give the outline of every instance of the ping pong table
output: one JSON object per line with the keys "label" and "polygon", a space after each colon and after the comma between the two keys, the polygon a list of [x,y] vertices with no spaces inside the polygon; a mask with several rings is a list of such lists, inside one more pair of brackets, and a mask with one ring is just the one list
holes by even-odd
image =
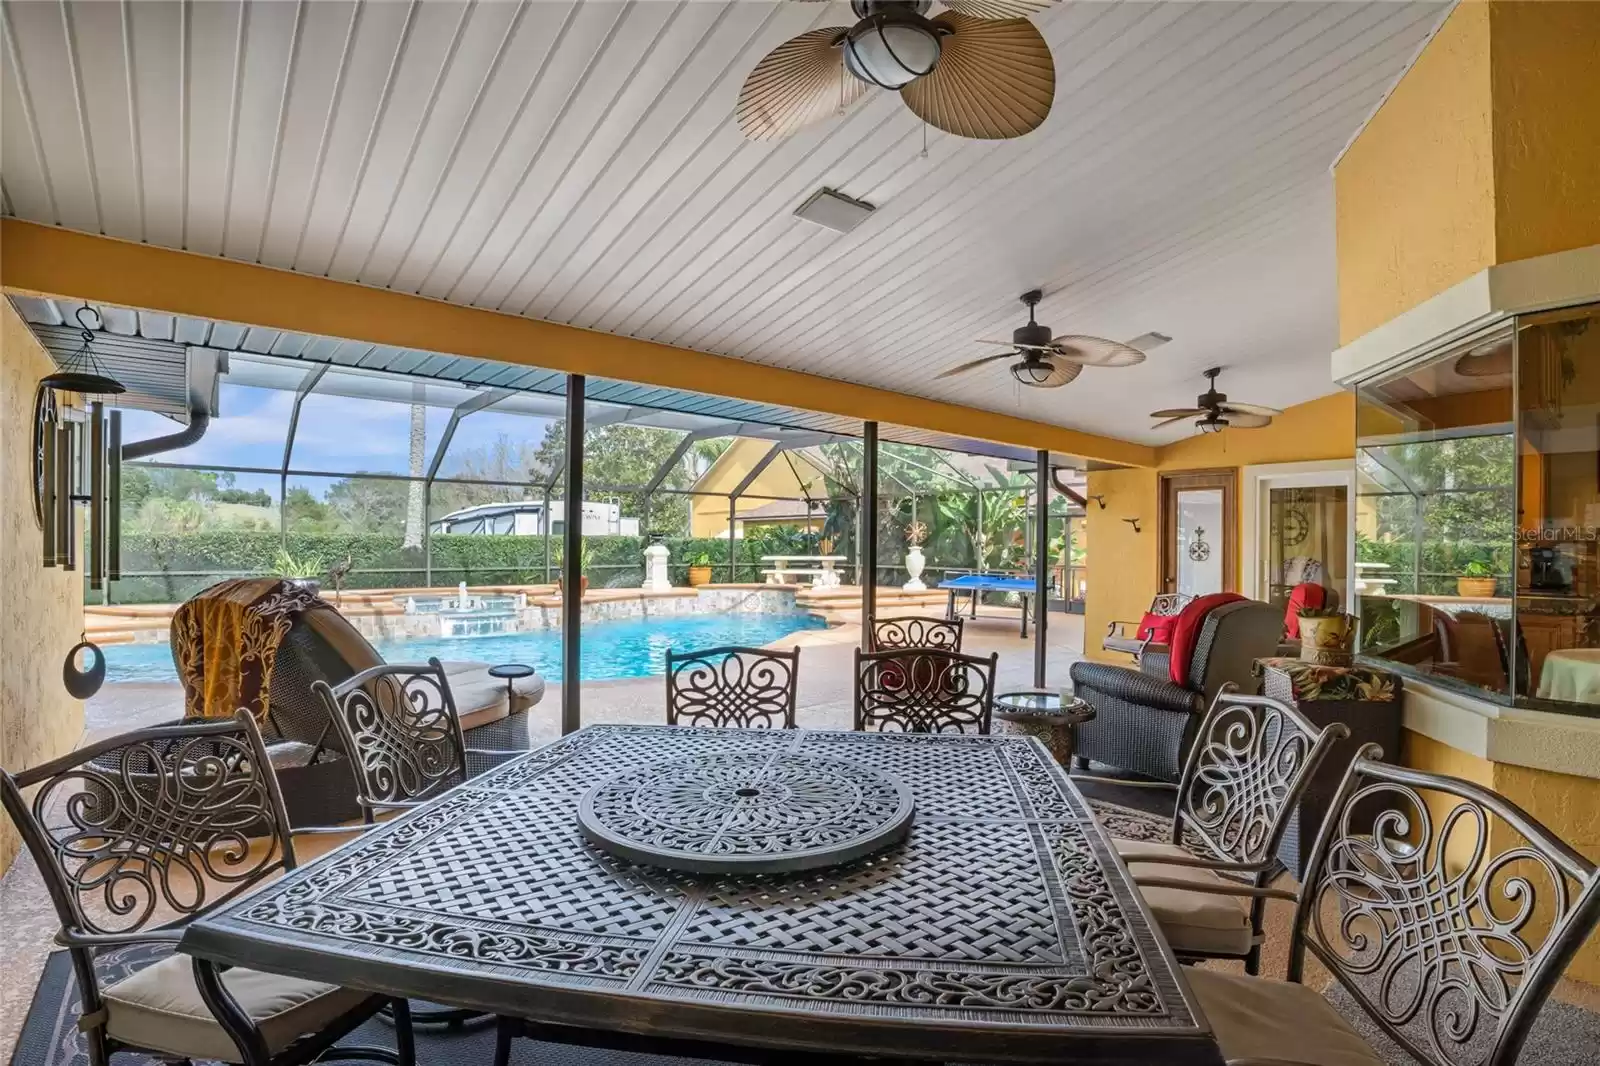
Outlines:
{"label": "ping pong table", "polygon": [[1022,600],[1021,623],[1021,637],[1027,638],[1030,598],[1035,594],[1035,580],[1030,576],[984,573],[970,573],[948,578],[937,586],[948,591],[946,618],[956,618],[956,598],[958,593],[964,593],[968,596],[970,608],[968,616],[976,618],[978,602],[983,592],[993,591],[1014,592],[1019,594]]}

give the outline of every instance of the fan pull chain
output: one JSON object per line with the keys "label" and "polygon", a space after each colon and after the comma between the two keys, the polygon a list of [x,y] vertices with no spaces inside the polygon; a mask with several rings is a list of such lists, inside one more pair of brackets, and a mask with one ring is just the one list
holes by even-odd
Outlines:
{"label": "fan pull chain", "polygon": [[929,157],[927,142],[927,137],[928,123],[922,122],[922,148],[920,154],[920,158],[925,159]]}

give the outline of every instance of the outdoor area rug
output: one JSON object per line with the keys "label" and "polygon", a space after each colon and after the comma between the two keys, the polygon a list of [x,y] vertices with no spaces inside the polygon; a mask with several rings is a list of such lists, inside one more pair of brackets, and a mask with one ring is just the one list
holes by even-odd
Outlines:
{"label": "outdoor area rug", "polygon": [[[67,952],[59,951],[49,956],[10,1066],[89,1066],[83,1039],[77,1028],[79,997]],[[1520,1061],[1539,1066],[1593,1066],[1600,1043],[1600,1014],[1554,1000],[1547,1002],[1535,1024]],[[492,1061],[495,1036],[493,1024],[484,1020],[455,1030],[434,1026],[417,1026],[417,1059],[420,1066],[485,1066]],[[518,1066],[710,1066],[698,1060],[518,1040],[511,1061]],[[1097,816],[1113,835],[1129,839],[1169,841],[1172,823],[1167,816],[1101,799],[1090,799]],[[1328,995],[1336,1007],[1393,1066],[1415,1066],[1414,1061],[1380,1033],[1342,989],[1335,987]],[[108,951],[101,956],[102,981],[110,983],[161,957],[166,948],[138,946]],[[345,1043],[393,1047],[393,1028],[375,1018],[352,1034]],[[155,1059],[124,1052],[116,1056],[116,1066],[159,1066]],[[1171,792],[1136,798],[1151,805],[1171,803]]]}

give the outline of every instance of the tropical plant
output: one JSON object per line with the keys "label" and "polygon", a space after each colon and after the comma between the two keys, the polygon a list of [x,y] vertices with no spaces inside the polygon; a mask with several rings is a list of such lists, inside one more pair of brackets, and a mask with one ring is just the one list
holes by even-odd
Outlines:
{"label": "tropical plant", "polygon": [[1484,578],[1496,576],[1493,569],[1487,564],[1480,560],[1474,559],[1465,564],[1462,570],[1463,577]]}
{"label": "tropical plant", "polygon": [[307,579],[320,577],[325,571],[323,559],[319,556],[295,556],[286,550],[280,550],[274,559],[272,571],[276,576],[287,579]]}

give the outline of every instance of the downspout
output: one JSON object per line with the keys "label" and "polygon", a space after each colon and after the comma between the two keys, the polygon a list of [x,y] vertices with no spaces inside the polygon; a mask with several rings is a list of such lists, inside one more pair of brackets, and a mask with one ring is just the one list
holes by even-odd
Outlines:
{"label": "downspout", "polygon": [[180,431],[166,435],[124,444],[121,452],[122,462],[136,461],[153,455],[180,448],[196,443],[205,435],[210,423],[210,414],[196,410],[191,412],[188,425]]}
{"label": "downspout", "polygon": [[1086,508],[1088,499],[1063,483],[1060,479],[1060,468],[1052,466],[1050,470],[1050,483],[1056,490],[1081,508]]}

